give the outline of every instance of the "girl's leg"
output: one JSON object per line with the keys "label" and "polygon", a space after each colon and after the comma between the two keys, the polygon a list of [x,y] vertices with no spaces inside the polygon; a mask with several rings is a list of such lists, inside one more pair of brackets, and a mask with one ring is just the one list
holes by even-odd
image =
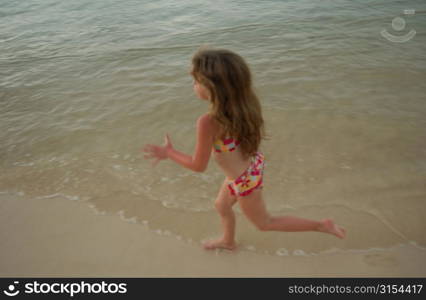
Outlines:
{"label": "girl's leg", "polygon": [[262,198],[262,191],[259,189],[246,196],[238,198],[242,211],[248,218],[259,230],[266,231],[284,231],[288,232],[305,231],[317,231],[332,234],[340,238],[345,238],[345,230],[341,227],[337,225],[331,220],[327,219],[320,221],[311,220],[292,216],[280,216],[274,217],[269,215],[266,209],[265,204]]}
{"label": "girl's leg", "polygon": [[215,202],[215,206],[220,216],[223,229],[223,236],[219,239],[206,242],[203,244],[205,249],[211,249],[222,248],[232,250],[235,248],[235,215],[233,211],[232,206],[237,202],[237,198],[231,195],[227,185],[227,181],[226,178],[221,187],[217,198]]}

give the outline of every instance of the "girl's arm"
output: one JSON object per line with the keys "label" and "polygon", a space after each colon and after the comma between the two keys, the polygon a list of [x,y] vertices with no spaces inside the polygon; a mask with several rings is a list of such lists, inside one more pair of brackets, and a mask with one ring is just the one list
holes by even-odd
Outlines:
{"label": "girl's arm", "polygon": [[197,121],[197,130],[196,145],[194,155],[190,156],[183,153],[177,150],[172,147],[167,147],[167,157],[179,164],[187,168],[196,172],[204,172],[207,168],[212,148],[213,140],[214,129],[213,129],[211,116],[204,114]]}
{"label": "girl's arm", "polygon": [[207,114],[203,114],[197,121],[197,139],[194,156],[187,155],[173,148],[172,144],[167,133],[164,146],[150,145],[146,145],[143,151],[146,152],[145,158],[155,158],[153,165],[155,165],[161,160],[169,158],[179,164],[191,170],[198,172],[203,172],[207,167],[211,152],[213,142],[214,130],[213,122],[211,116]]}

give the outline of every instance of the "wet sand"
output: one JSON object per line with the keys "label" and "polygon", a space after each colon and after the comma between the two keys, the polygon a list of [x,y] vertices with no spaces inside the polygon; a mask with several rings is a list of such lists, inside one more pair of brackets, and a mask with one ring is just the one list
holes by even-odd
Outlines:
{"label": "wet sand", "polygon": [[[84,202],[67,200],[62,198],[28,199],[24,197],[0,194],[0,238],[2,242],[0,265],[0,276],[5,277],[239,277],[426,277],[426,250],[413,245],[403,245],[385,249],[373,249],[362,251],[337,251],[333,253],[314,255],[298,255],[278,256],[256,253],[243,249],[235,252],[221,251],[204,251],[199,243],[179,240],[172,236],[159,235],[141,224],[125,222],[117,215],[99,215]],[[347,238],[351,240],[350,233]]]}

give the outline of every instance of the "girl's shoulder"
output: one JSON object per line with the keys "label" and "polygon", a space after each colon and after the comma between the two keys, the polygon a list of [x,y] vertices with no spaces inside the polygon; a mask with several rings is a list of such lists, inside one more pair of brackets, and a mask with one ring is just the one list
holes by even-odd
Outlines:
{"label": "girl's shoulder", "polygon": [[197,126],[204,129],[209,131],[213,136],[217,136],[220,131],[220,127],[219,124],[215,118],[209,113],[205,113],[198,118],[197,122]]}
{"label": "girl's shoulder", "polygon": [[211,122],[209,121],[213,120],[213,116],[209,113],[208,112],[203,114],[198,118],[199,123],[200,121],[205,122]]}
{"label": "girl's shoulder", "polygon": [[218,128],[218,123],[213,116],[209,113],[205,113],[198,118],[197,122],[199,125],[208,126],[214,128]]}

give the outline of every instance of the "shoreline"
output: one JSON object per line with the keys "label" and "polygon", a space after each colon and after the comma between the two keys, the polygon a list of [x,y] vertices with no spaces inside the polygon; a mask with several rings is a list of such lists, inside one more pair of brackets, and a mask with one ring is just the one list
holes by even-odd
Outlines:
{"label": "shoreline", "polygon": [[97,215],[85,202],[53,197],[49,198],[29,199],[23,197],[0,193],[1,217],[1,239],[3,243],[0,265],[0,276],[5,277],[426,277],[426,250],[412,244],[396,246],[388,249],[350,250],[331,250],[326,253],[311,255],[282,255],[262,254],[243,249],[234,252],[224,251],[205,251],[198,243],[188,242],[169,236],[160,235],[140,224],[123,221],[119,215]]}

